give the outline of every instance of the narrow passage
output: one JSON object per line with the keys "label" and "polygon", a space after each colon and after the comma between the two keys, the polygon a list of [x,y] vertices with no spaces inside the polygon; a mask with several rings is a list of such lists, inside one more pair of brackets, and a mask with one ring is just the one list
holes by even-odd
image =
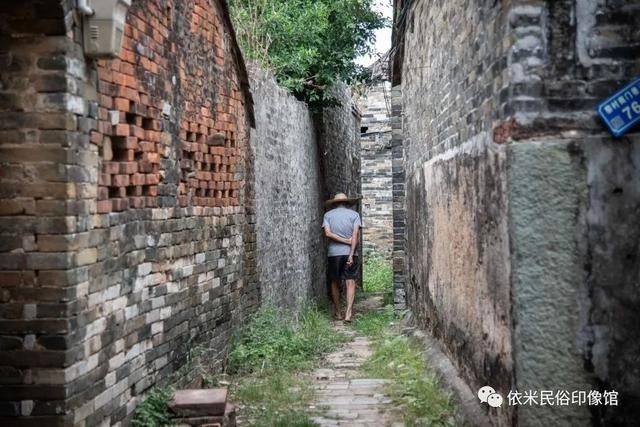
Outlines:
{"label": "narrow passage", "polygon": [[[345,426],[359,427],[364,426],[388,426],[399,427],[403,426],[402,417],[395,408],[390,398],[385,395],[384,388],[387,380],[376,378],[368,378],[362,374],[361,369],[366,361],[372,356],[371,341],[367,338],[359,335],[351,326],[340,321],[333,323],[333,328],[350,339],[340,349],[323,357],[321,367],[313,372],[315,395],[314,405],[320,415],[311,418],[322,427]],[[361,302],[356,304],[356,312],[361,313],[365,310],[374,310],[381,307],[382,303],[380,298],[371,297]]]}

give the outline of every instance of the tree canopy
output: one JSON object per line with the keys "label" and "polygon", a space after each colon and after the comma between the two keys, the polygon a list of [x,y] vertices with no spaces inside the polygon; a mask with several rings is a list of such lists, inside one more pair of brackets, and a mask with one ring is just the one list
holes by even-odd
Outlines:
{"label": "tree canopy", "polygon": [[279,83],[290,90],[297,98],[306,102],[313,107],[331,105],[335,102],[328,90],[335,81],[341,80],[351,84],[361,76],[363,69],[353,61],[359,56],[370,53],[373,49],[374,31],[387,25],[384,17],[374,10],[374,0],[230,0],[229,4],[237,35],[245,56],[272,70]]}

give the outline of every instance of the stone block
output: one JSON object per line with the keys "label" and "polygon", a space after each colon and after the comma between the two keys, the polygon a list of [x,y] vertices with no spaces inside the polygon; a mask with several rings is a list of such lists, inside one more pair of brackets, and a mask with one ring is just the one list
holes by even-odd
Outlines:
{"label": "stone block", "polygon": [[172,422],[177,426],[184,427],[202,427],[209,426],[232,427],[236,427],[236,412],[235,407],[232,403],[227,403],[222,414],[217,416],[204,416],[182,417],[173,418]]}
{"label": "stone block", "polygon": [[175,413],[183,417],[214,415],[224,415],[227,401],[227,389],[221,388],[219,389],[200,389],[180,390],[176,391],[171,402],[169,404],[170,409]]}

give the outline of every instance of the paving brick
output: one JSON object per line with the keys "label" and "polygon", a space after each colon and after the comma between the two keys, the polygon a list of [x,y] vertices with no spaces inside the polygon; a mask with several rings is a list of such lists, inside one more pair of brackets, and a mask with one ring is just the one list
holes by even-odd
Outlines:
{"label": "paving brick", "polygon": [[[316,396],[313,403],[313,408],[317,408],[318,414],[312,419],[322,427],[345,425],[392,425],[396,423],[403,425],[400,421],[402,416],[390,399],[385,397],[385,386],[387,380],[371,378],[360,378],[360,371],[363,365],[370,357],[372,353],[368,339],[356,336],[352,329],[344,326],[341,322],[335,322],[334,328],[350,337],[350,341],[337,351],[326,356],[326,367],[314,372],[314,387],[316,391]],[[356,310],[361,309],[356,305]]]}

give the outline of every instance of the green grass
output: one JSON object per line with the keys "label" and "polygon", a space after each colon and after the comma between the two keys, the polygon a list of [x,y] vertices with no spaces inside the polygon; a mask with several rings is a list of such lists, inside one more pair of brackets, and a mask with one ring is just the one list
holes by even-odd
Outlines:
{"label": "green grass", "polygon": [[302,369],[309,368],[316,356],[334,349],[345,339],[332,329],[328,317],[316,307],[311,306],[304,309],[297,319],[279,315],[274,308],[264,308],[254,315],[246,327],[242,329],[236,338],[229,356],[228,365],[228,372],[232,374],[257,373],[278,369]]}
{"label": "green grass", "polygon": [[363,288],[366,293],[390,293],[392,289],[393,277],[393,271],[391,261],[381,256],[374,253],[370,253],[365,256],[363,264]]}
{"label": "green grass", "polygon": [[301,375],[295,375],[289,371],[273,371],[265,376],[250,376],[243,379],[239,379],[232,391],[234,398],[243,403],[242,415],[250,425],[272,427],[288,426],[299,427],[306,427],[317,426],[309,418],[305,412],[313,398],[313,391],[310,380]]}
{"label": "green grass", "polygon": [[385,334],[389,328],[390,323],[396,318],[396,316],[392,306],[388,305],[383,308],[383,309],[375,311],[369,311],[361,313],[357,313],[352,324],[354,329],[361,334],[375,339],[379,338]]}
{"label": "green grass", "polygon": [[[370,378],[382,378],[391,380],[386,387],[385,392],[403,412],[405,426],[433,426],[446,427],[455,426],[455,408],[449,396],[441,390],[436,377],[426,364],[418,343],[394,331],[393,324],[398,318],[393,309],[392,301],[384,300],[385,308],[357,314],[352,325],[358,333],[371,338],[374,353],[362,368],[363,374]],[[376,256],[365,260],[365,291],[372,292],[384,291],[386,296],[391,294],[391,268],[390,263]]]}
{"label": "green grass", "polygon": [[[217,384],[216,377],[225,379],[224,385],[230,384],[231,399],[243,406],[241,414],[252,425],[268,427],[311,427],[315,425],[306,414],[309,405],[313,398],[313,390],[309,376],[304,374],[304,370],[311,367],[317,357],[336,348],[346,338],[332,328],[327,314],[314,306],[308,306],[295,316],[280,316],[274,308],[263,308],[251,318],[234,339],[228,361],[227,374],[214,375],[207,363],[207,352],[201,347],[194,347],[189,353],[187,361],[172,380],[177,383],[181,379],[203,378],[209,387]],[[172,387],[153,389],[138,406],[132,424],[137,427],[162,427],[170,425],[170,413],[167,405],[173,394]]]}
{"label": "green grass", "polygon": [[420,348],[407,337],[393,334],[388,332],[385,336],[374,343],[374,355],[363,365],[363,370],[369,377],[384,378],[391,380],[386,387],[386,392],[394,402],[403,409],[405,426],[430,426],[451,427],[456,425],[455,418],[455,409],[448,395],[440,389],[437,379],[433,373],[426,365]]}
{"label": "green grass", "polygon": [[147,393],[145,398],[136,408],[134,417],[132,423],[134,427],[163,427],[170,424],[170,413],[168,407],[169,400],[172,398],[174,390],[169,386],[164,388],[156,388]]}
{"label": "green grass", "polygon": [[308,416],[308,407],[313,398],[312,380],[303,372],[311,368],[318,357],[322,354],[336,349],[346,338],[332,328],[327,314],[316,307],[310,306],[303,309],[297,317],[279,315],[274,308],[262,308],[241,331],[235,339],[228,359],[228,372],[235,376],[231,388],[232,397],[243,405],[242,415],[250,425],[270,427],[307,427],[316,426]]}

